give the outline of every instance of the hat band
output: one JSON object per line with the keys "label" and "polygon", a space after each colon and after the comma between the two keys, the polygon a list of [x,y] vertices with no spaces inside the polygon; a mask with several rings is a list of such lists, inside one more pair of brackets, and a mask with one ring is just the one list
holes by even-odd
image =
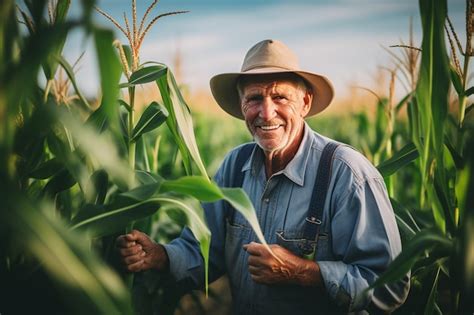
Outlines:
{"label": "hat band", "polygon": [[263,65],[256,65],[251,67],[244,70],[242,68],[242,72],[246,72],[257,69],[274,68],[276,68],[281,69],[287,71],[300,71],[297,69],[291,69],[279,66],[265,65],[265,64]]}

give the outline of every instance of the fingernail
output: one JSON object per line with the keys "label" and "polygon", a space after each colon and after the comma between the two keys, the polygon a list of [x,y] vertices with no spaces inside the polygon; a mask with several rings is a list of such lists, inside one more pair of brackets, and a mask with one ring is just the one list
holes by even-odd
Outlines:
{"label": "fingernail", "polygon": [[141,254],[141,256],[145,256],[146,254],[147,253],[143,251]]}

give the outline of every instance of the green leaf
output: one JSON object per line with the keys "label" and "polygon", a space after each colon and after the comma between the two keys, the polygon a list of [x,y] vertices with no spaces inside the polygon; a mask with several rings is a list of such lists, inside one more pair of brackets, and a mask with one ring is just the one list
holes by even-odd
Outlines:
{"label": "green leaf", "polygon": [[474,94],[474,86],[473,86],[469,88],[465,91],[466,98],[467,97],[468,97]]}
{"label": "green leaf", "polygon": [[393,174],[401,168],[417,158],[418,158],[419,154],[416,147],[414,143],[410,142],[397,152],[389,159],[384,161],[377,166],[377,168],[383,177],[387,177]]}
{"label": "green leaf", "polygon": [[[430,174],[433,161],[436,160],[436,166],[440,171],[443,178],[443,166],[442,156],[444,137],[445,122],[448,111],[448,95],[450,83],[450,78],[449,61],[446,48],[444,28],[447,10],[447,4],[446,0],[436,1],[424,0],[419,1],[422,24],[423,34],[420,71],[416,91],[416,97],[418,108],[418,114],[415,118],[419,123],[419,129],[420,133],[418,137],[423,139],[423,142],[418,143],[413,139],[417,146],[421,156],[422,176],[424,183],[428,184]],[[433,213],[439,225],[442,214],[437,204],[432,207]],[[430,200],[436,203],[432,198],[433,191],[430,187],[426,187]]]}
{"label": "green leaf", "polygon": [[118,202],[107,206],[104,211],[99,213],[92,211],[90,211],[91,216],[85,218],[79,222],[77,222],[71,227],[72,231],[77,229],[88,232],[91,237],[96,237],[108,235],[122,230],[128,226],[132,222],[149,216],[156,212],[160,208],[160,204],[157,200],[152,199],[144,201],[136,202],[127,204],[123,204],[123,202]]}
{"label": "green leaf", "polygon": [[28,175],[32,178],[39,179],[46,179],[52,176],[65,168],[62,162],[55,158],[53,158],[41,164]]}
{"label": "green leaf", "polygon": [[141,116],[138,122],[133,131],[132,136],[132,141],[136,141],[143,133],[149,132],[155,129],[165,122],[168,116],[168,112],[165,108],[161,106],[156,102],[152,102],[145,110]]}
{"label": "green leaf", "polygon": [[164,180],[160,176],[154,173],[142,170],[136,170],[135,173],[137,180],[142,184],[148,184],[161,182]]}
{"label": "green leaf", "polygon": [[71,2],[70,0],[58,0],[56,5],[55,16],[55,23],[60,23],[64,22],[68,12]]}
{"label": "green leaf", "polygon": [[399,280],[406,275],[424,251],[430,251],[435,247],[440,247],[449,251],[453,248],[453,241],[442,235],[438,231],[430,229],[420,231],[416,236],[411,239],[409,243],[405,245],[402,251],[390,265],[387,271],[378,278],[369,288],[370,289],[377,287],[381,285]]}
{"label": "green leaf", "polygon": [[209,177],[207,173],[201,158],[196,141],[191,114],[189,109],[170,70],[168,69],[166,76],[162,76],[157,82],[164,104],[169,113],[169,119],[167,119],[168,126],[173,135],[181,153],[188,176],[191,174],[190,158],[194,161],[202,176]]}
{"label": "green leaf", "polygon": [[150,172],[151,170],[149,161],[148,146],[145,138],[140,136],[136,142],[135,165],[136,170],[137,169],[141,169]]}
{"label": "green leaf", "polygon": [[450,65],[450,69],[451,81],[458,95],[464,95],[462,80],[459,74],[453,65]]}
{"label": "green leaf", "polygon": [[189,227],[195,237],[199,242],[201,253],[204,259],[205,273],[205,287],[206,297],[208,294],[208,278],[209,252],[211,237],[211,233],[207,227],[203,210],[199,203],[192,199],[184,197],[184,198],[173,196],[161,195],[159,198],[153,198],[161,203],[163,209],[175,209],[177,208],[183,211],[187,215]]}
{"label": "green leaf", "polygon": [[64,70],[68,76],[71,83],[75,91],[81,102],[84,106],[85,108],[90,110],[91,107],[89,103],[85,97],[84,97],[79,88],[76,81],[74,71],[70,64],[68,63],[66,59],[61,56],[58,56],[58,61],[61,66]]}
{"label": "green leaf", "polygon": [[182,177],[176,180],[170,180],[164,181],[160,189],[160,192],[174,192],[186,195],[190,195],[201,201],[210,202],[216,201],[220,199],[224,198],[224,194],[217,185],[209,181],[208,179],[201,176],[185,176],[187,177]]}
{"label": "green leaf", "polygon": [[167,67],[164,65],[156,65],[142,68],[138,70],[131,74],[130,78],[128,83],[124,83],[120,84],[120,88],[124,88],[147,83],[155,81],[162,77],[166,75],[167,71]]}
{"label": "green leaf", "polygon": [[463,306],[472,305],[472,298],[474,295],[474,210],[474,136],[471,134],[465,146],[466,164],[464,168],[460,170],[458,182],[456,185],[456,191],[459,202],[459,209],[461,213],[460,224],[460,228],[459,247],[457,251],[457,260],[460,266],[459,270],[461,283],[459,285],[461,288],[461,303]]}
{"label": "green leaf", "polygon": [[107,118],[102,107],[100,107],[92,113],[88,118],[86,121],[86,124],[93,127],[100,133],[102,133],[108,126]]}
{"label": "green leaf", "polygon": [[410,100],[411,96],[412,98],[414,93],[412,92],[409,93],[403,97],[395,107],[396,110],[395,110],[397,114],[400,111],[403,106],[403,105],[408,104],[409,98]]}
{"label": "green leaf", "polygon": [[137,201],[145,201],[152,197],[155,193],[157,193],[162,184],[159,180],[159,182],[149,183],[151,184],[145,184],[131,190],[123,193],[118,196],[120,198],[124,198],[132,200],[136,202]]}
{"label": "green leaf", "polygon": [[43,190],[44,194],[53,197],[58,193],[62,191],[66,190],[72,187],[76,182],[75,178],[74,178],[68,170],[64,169],[63,169],[51,178],[45,186]]}
{"label": "green leaf", "polygon": [[104,203],[107,194],[108,186],[108,174],[103,170],[98,170],[92,174],[91,179],[92,186],[94,187],[94,192],[92,195],[93,197],[91,201],[95,203],[96,205],[100,205]]}
{"label": "green leaf", "polygon": [[116,105],[119,89],[118,88],[118,84],[121,74],[121,65],[119,59],[114,50],[113,45],[114,35],[112,31],[103,29],[99,29],[95,28],[94,33],[95,43],[101,81],[102,100],[100,105],[112,131],[118,133],[119,127],[118,108]]}
{"label": "green leaf", "polygon": [[121,158],[117,149],[117,145],[114,141],[109,132],[103,132],[102,134],[98,134],[94,129],[76,120],[76,118],[67,113],[63,113],[60,117],[61,121],[68,126],[80,150],[85,154],[97,165],[108,173],[112,181],[120,187],[125,190],[133,184],[133,173],[125,160]]}
{"label": "green leaf", "polygon": [[435,272],[435,273],[431,287],[431,288],[427,303],[426,303],[424,311],[424,315],[430,315],[434,314],[434,311],[436,302],[438,279],[440,268],[437,268]]}
{"label": "green leaf", "polygon": [[130,105],[123,100],[121,99],[118,100],[118,101],[120,105],[124,106],[125,108],[128,112],[132,112],[133,111]]}
{"label": "green leaf", "polygon": [[255,210],[249,198],[241,188],[220,188],[215,184],[207,180],[207,178],[195,176],[190,176],[188,177],[183,177],[177,180],[165,181],[160,188],[160,192],[175,192],[190,195],[202,201],[210,202],[222,199],[228,202],[239,212],[240,212],[249,223],[261,243],[266,247],[269,252],[273,254],[267,243],[261,230]]}
{"label": "green leaf", "polygon": [[[74,305],[74,309],[80,313],[99,314],[132,314],[130,297],[123,283],[118,276],[99,259],[89,247],[90,242],[85,235],[67,230],[65,223],[54,216],[45,215],[56,210],[51,206],[45,206],[41,204],[29,204],[23,196],[9,192],[9,199],[6,205],[11,211],[1,211],[0,219],[10,232],[9,239],[16,248],[21,248],[28,257],[33,257],[38,260],[51,278],[57,281],[61,290],[57,290],[59,294],[74,292],[76,298],[81,298],[82,303]],[[3,191],[1,198],[3,201],[5,196]]]}
{"label": "green leaf", "polygon": [[[410,237],[410,238],[414,236],[414,234],[420,231],[422,231],[421,230],[417,222],[408,209],[401,204],[396,200],[392,198],[390,198],[391,203],[393,207],[395,213],[397,217],[401,217],[400,218],[409,228],[410,229],[406,231]],[[412,236],[410,230],[415,232]]]}
{"label": "green leaf", "polygon": [[279,260],[281,259],[275,255],[270,248],[267,243],[261,230],[255,210],[249,198],[241,188],[221,188],[224,197],[223,199],[230,203],[232,207],[233,207],[244,216],[254,231],[256,236],[259,240],[272,255]]}

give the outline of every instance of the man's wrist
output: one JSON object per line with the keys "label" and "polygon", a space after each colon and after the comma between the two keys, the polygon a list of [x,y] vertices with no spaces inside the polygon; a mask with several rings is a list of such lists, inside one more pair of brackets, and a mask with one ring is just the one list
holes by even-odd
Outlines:
{"label": "man's wrist", "polygon": [[301,259],[296,269],[295,275],[294,279],[296,284],[303,286],[312,287],[320,287],[322,284],[322,279],[320,270],[317,262],[310,260],[301,258]]}
{"label": "man's wrist", "polygon": [[156,244],[156,253],[157,251],[155,266],[154,266],[156,270],[161,271],[169,271],[169,258],[166,250],[164,246],[160,244]]}

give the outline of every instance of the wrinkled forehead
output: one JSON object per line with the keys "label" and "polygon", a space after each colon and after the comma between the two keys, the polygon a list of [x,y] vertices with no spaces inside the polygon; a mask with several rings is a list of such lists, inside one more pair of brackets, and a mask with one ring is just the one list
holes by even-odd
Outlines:
{"label": "wrinkled forehead", "polygon": [[280,84],[288,85],[288,84],[296,88],[299,84],[304,83],[303,79],[297,75],[293,73],[276,73],[272,74],[247,75],[241,75],[238,79],[238,86],[244,91],[247,87],[258,86],[262,87],[264,86],[268,87],[273,86],[282,85]]}

